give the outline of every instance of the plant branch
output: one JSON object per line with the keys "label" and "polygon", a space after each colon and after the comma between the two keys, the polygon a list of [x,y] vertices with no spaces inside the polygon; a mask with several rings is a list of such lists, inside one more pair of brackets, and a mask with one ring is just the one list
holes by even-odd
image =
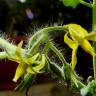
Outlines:
{"label": "plant branch", "polygon": [[50,49],[58,56],[61,61],[63,65],[67,64],[67,63],[64,57],[60,51],[56,48],[52,42],[49,42],[50,46]]}
{"label": "plant branch", "polygon": [[94,6],[92,4],[87,2],[83,0],[79,0],[81,4],[82,4],[88,7],[92,8]]}
{"label": "plant branch", "polygon": [[[64,30],[62,31],[68,30],[63,26],[53,26],[55,27],[50,27],[44,28],[39,31],[32,36],[29,40],[28,46],[29,50],[32,46],[34,40],[36,40],[36,38],[42,34],[46,34],[50,32],[51,31],[60,30]],[[46,39],[46,38],[45,37],[45,39]]]}

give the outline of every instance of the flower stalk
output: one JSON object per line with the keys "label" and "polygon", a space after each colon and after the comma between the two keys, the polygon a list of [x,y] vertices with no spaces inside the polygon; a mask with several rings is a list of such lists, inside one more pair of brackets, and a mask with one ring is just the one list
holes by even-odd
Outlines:
{"label": "flower stalk", "polygon": [[83,0],[79,0],[80,3],[88,7],[92,8],[92,4],[87,2]]}

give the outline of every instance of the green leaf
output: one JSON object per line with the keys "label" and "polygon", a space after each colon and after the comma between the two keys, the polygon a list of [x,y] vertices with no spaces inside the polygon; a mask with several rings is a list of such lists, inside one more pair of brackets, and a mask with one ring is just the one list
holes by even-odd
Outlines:
{"label": "green leaf", "polygon": [[96,96],[96,80],[92,80],[92,81],[88,83],[88,85],[81,89],[81,96]]}
{"label": "green leaf", "polygon": [[63,4],[67,7],[69,7],[76,8],[79,3],[80,3],[79,0],[62,0]]}

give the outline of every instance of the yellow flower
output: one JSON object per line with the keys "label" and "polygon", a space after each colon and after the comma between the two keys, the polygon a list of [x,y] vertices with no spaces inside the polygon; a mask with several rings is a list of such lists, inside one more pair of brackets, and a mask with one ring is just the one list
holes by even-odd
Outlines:
{"label": "yellow flower", "polygon": [[96,41],[96,32],[93,32],[89,33],[83,28],[79,25],[77,24],[69,24],[64,26],[67,28],[68,28],[68,32],[64,35],[64,41],[72,50],[72,60],[71,65],[72,63],[72,69],[76,69],[75,68],[77,62],[77,58],[76,55],[78,47],[79,46],[85,51],[91,55],[94,56],[95,55],[94,50],[91,45],[89,41],[88,40]]}
{"label": "yellow flower", "polygon": [[[37,58],[41,55],[38,53],[33,56],[27,57],[26,54],[25,56],[23,52],[22,54],[22,52],[21,48],[22,50],[23,41],[21,41],[18,45],[15,51],[15,56],[9,56],[9,58],[8,59],[18,63],[18,67],[17,67],[15,75],[13,79],[14,82],[18,82],[16,81],[26,72],[30,72],[28,73],[34,74],[39,73],[39,72],[43,67],[44,69],[45,63],[45,56],[43,53],[41,56],[41,61],[40,58],[39,58]],[[35,61],[38,61],[38,64],[32,65],[35,63],[37,62]],[[38,59],[40,60],[36,60]]]}

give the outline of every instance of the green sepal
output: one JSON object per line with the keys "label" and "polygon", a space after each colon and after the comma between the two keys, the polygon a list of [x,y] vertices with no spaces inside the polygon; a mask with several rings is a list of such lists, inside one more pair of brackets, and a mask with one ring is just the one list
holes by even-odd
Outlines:
{"label": "green sepal", "polygon": [[59,78],[64,80],[64,74],[62,68],[61,68],[55,63],[50,61],[49,57],[47,56],[46,55],[48,66],[49,71],[51,71],[53,73]]}

